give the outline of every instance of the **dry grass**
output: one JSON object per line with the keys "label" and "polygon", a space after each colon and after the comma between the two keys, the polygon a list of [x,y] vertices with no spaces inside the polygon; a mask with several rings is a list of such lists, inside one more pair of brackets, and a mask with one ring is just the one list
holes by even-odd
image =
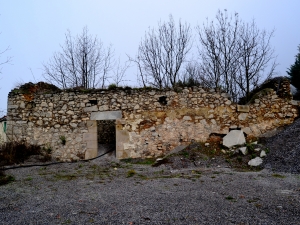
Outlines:
{"label": "dry grass", "polygon": [[32,145],[27,143],[24,141],[20,141],[18,142],[9,142],[5,143],[0,146],[0,163],[3,165],[9,165],[22,163],[26,160],[32,155],[40,155],[44,156],[41,161],[46,161],[50,159],[51,157],[49,159],[49,152],[43,151],[40,146],[36,145]]}
{"label": "dry grass", "polygon": [[[32,145],[27,143],[23,141],[18,141],[20,142],[8,142],[1,145],[0,146],[0,166],[4,166],[23,163],[26,160],[31,156],[34,155],[41,155],[40,160],[43,161],[47,161],[51,159],[51,156],[49,150],[42,149],[40,146],[36,145]],[[14,177],[9,175],[6,175],[4,171],[0,169],[0,185],[4,185],[9,183],[10,182],[14,181]]]}

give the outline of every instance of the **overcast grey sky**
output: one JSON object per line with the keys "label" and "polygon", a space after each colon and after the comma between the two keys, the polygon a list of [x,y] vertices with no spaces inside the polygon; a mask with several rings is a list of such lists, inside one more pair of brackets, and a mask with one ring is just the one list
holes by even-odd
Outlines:
{"label": "overcast grey sky", "polygon": [[[116,57],[120,56],[122,61],[126,60],[126,54],[134,56],[137,51],[139,43],[145,32],[150,27],[156,27],[159,21],[167,21],[171,13],[176,21],[180,20],[190,23],[192,28],[205,22],[207,17],[210,21],[215,18],[217,11],[227,9],[229,13],[237,12],[244,22],[250,22],[254,18],[258,27],[270,31],[275,28],[275,35],[270,43],[274,46],[278,64],[277,71],[279,75],[286,75],[286,70],[294,61],[294,57],[297,52],[297,47],[300,43],[300,31],[299,26],[300,16],[299,12],[300,0],[212,0],[206,1],[200,0],[98,0],[10,0],[0,0],[0,51],[9,46],[11,50],[0,56],[0,62],[7,56],[13,56],[11,64],[3,65],[0,83],[0,109],[6,109],[8,92],[14,87],[16,83],[35,82],[43,80],[42,73],[42,63],[48,61],[52,56],[54,52],[60,50],[60,45],[64,43],[66,31],[69,29],[73,35],[80,34],[84,26],[88,27],[90,34],[95,35],[107,46],[112,43]],[[135,85],[136,76],[135,69],[131,68],[127,74],[128,85]]]}

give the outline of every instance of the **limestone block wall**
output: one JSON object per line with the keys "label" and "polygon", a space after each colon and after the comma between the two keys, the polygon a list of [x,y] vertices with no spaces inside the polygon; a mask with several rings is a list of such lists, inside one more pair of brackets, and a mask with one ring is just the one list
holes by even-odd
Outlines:
{"label": "limestone block wall", "polygon": [[[97,90],[86,92],[74,90],[43,94],[35,94],[30,98],[24,94],[13,90],[8,97],[8,107],[7,118],[8,122],[7,133],[9,140],[24,139],[31,143],[37,144],[52,148],[52,156],[62,160],[77,160],[81,158],[90,158],[96,156],[97,140],[96,129],[95,120],[116,119],[116,154],[117,158],[140,157],[156,157],[167,153],[180,144],[187,143],[193,140],[198,141],[204,141],[213,133],[226,134],[231,129],[241,129],[249,136],[257,137],[263,133],[281,126],[292,123],[298,115],[298,102],[277,96],[274,90],[270,90],[263,96],[255,100],[253,104],[241,106],[231,102],[228,94],[206,89],[199,87],[185,88],[177,92],[168,90],[145,90],[141,89],[117,90]],[[62,138],[66,140],[65,144],[62,143]]]}

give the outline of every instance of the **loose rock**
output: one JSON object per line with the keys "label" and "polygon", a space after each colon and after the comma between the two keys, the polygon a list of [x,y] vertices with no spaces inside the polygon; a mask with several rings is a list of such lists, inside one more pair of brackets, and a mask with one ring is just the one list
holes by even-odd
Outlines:
{"label": "loose rock", "polygon": [[246,141],[244,136],[243,131],[239,130],[231,130],[223,139],[223,145],[229,148],[236,145],[241,145],[245,144]]}
{"label": "loose rock", "polygon": [[247,147],[241,147],[239,148],[240,152],[244,155],[247,155],[248,153]]}
{"label": "loose rock", "polygon": [[260,165],[264,162],[263,161],[260,157],[256,157],[256,158],[250,160],[248,163],[249,166],[255,166],[255,167]]}

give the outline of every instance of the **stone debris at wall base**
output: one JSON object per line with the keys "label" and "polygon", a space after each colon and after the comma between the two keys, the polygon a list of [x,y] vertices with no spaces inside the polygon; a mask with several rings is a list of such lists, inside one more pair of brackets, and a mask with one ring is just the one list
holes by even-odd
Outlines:
{"label": "stone debris at wall base", "polygon": [[243,131],[239,130],[231,130],[227,135],[223,137],[223,145],[229,148],[230,148],[236,145],[242,145],[246,143],[245,137]]}
{"label": "stone debris at wall base", "polygon": [[254,166],[255,167],[260,165],[264,162],[263,161],[260,157],[256,157],[256,158],[250,160],[248,163],[249,166]]}

